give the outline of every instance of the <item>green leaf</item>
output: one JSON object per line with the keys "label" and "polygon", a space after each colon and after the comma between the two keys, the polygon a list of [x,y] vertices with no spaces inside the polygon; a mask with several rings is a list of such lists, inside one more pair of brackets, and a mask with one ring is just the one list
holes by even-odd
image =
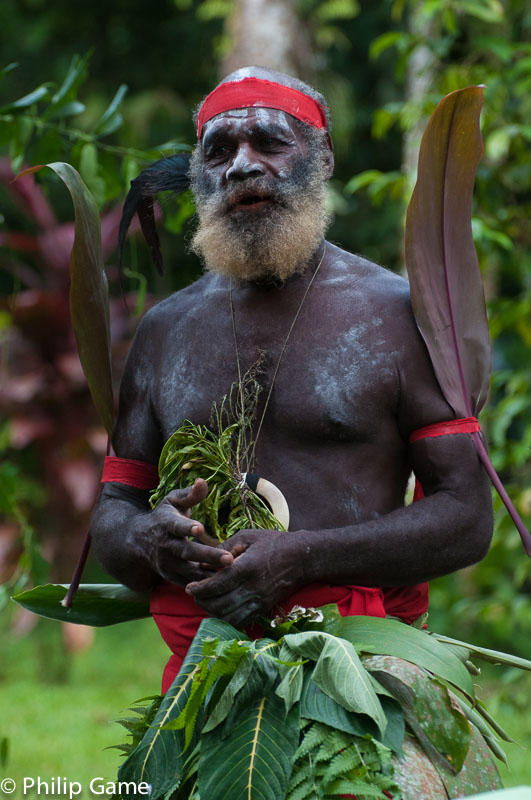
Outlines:
{"label": "green leaf", "polygon": [[[108,296],[108,291],[101,247],[101,228],[98,210],[91,194],[74,168],[65,162],[55,162],[47,165],[62,179],[69,191],[74,205],[75,221],[75,237],[70,260],[71,279],[70,288],[70,312],[80,359],[96,409],[108,434],[112,435],[114,423],[114,405],[112,385]],[[26,172],[34,172],[43,167],[39,166]]]}
{"label": "green leaf", "polygon": [[370,43],[369,52],[369,58],[372,60],[376,60],[382,52],[396,45],[402,51],[410,42],[410,36],[402,31],[387,31],[387,32],[377,37]]}
{"label": "green leaf", "polygon": [[405,734],[405,722],[403,713],[399,703],[392,697],[382,696],[380,699],[387,720],[387,724],[382,742],[388,748],[400,756],[402,752],[402,747]]}
{"label": "green leaf", "polygon": [[86,75],[86,70],[91,54],[89,53],[82,57],[76,54],[72,58],[68,71],[60,87],[54,94],[48,107],[42,115],[42,119],[50,119],[62,116],[61,110],[75,100],[76,89],[83,80]]}
{"label": "green leaf", "polygon": [[73,100],[59,107],[53,112],[55,113],[49,115],[49,119],[61,119],[81,114],[86,110],[86,106],[78,100]]}
{"label": "green leaf", "polygon": [[312,674],[313,681],[328,695],[347,710],[365,714],[375,721],[382,734],[385,732],[386,720],[381,704],[372,686],[370,678],[353,645],[345,639],[318,631],[311,631],[297,634],[287,634],[284,639],[285,646],[294,653],[317,661]]}
{"label": "green leaf", "polygon": [[[204,641],[203,650],[204,657],[199,665],[199,671],[194,680],[189,698],[184,709],[178,717],[164,725],[165,729],[177,730],[184,727],[185,739],[184,748],[188,748],[193,736],[197,717],[205,699],[210,695],[210,691],[218,681],[236,673],[239,665],[253,647],[251,643],[234,639],[222,642],[217,639]],[[209,707],[213,709],[216,705],[214,697]],[[226,679],[222,682],[226,685]]]}
{"label": "green leaf", "polygon": [[255,699],[252,704],[242,709],[232,728],[229,737],[221,738],[215,730],[202,737],[198,774],[199,796],[213,800],[248,800],[253,797],[262,800],[278,800],[285,797],[292,768],[293,759],[298,746],[300,717],[298,704],[294,706],[284,719],[284,702],[273,693]]}
{"label": "green leaf", "polygon": [[368,734],[376,736],[378,732],[375,722],[368,716],[349,712],[318,687],[309,674],[305,678],[300,701],[301,707],[301,717],[326,724],[334,728],[354,735],[361,736]]}
{"label": "green leaf", "polygon": [[83,181],[84,181],[99,207],[104,204],[106,187],[105,181],[100,177],[99,170],[98,151],[94,142],[87,142],[81,149],[79,161],[79,171]]}
{"label": "green leaf", "polygon": [[240,662],[237,669],[216,703],[211,709],[207,721],[203,727],[203,733],[209,732],[226,719],[234,705],[235,699],[238,694],[247,683],[254,665],[254,656],[249,650],[244,656]]}
{"label": "green leaf", "polygon": [[405,719],[429,757],[444,768],[448,768],[455,773],[459,772],[467,755],[470,739],[470,728],[465,716],[455,700],[450,697],[447,687],[435,679],[431,678],[424,670],[406,661],[387,656],[374,656],[366,662],[372,673],[393,695],[402,707]]}
{"label": "green leaf", "polygon": [[223,738],[232,736],[233,725],[237,724],[241,711],[252,704],[266,693],[273,694],[279,679],[279,668],[278,659],[272,658],[267,654],[273,653],[274,647],[278,648],[278,643],[265,639],[252,642],[249,647],[253,660],[253,666],[244,685],[236,695],[230,712],[227,716],[219,733]]}
{"label": "green leaf", "polygon": [[320,3],[316,9],[315,14],[316,18],[322,22],[325,22],[336,19],[351,19],[357,16],[360,10],[359,4],[357,0],[325,0],[325,2]]}
{"label": "green leaf", "polygon": [[25,109],[43,99],[49,97],[51,83],[45,83],[35,89],[31,92],[19,99],[11,103],[0,108],[0,112],[3,113],[20,109]]}
{"label": "green leaf", "polygon": [[426,669],[460,689],[468,698],[473,697],[474,691],[472,679],[467,669],[455,655],[427,633],[394,620],[369,617],[343,617],[337,627],[337,634],[352,642],[360,652],[396,656]]}
{"label": "green leaf", "polygon": [[108,107],[100,119],[95,126],[94,133],[99,136],[104,136],[113,132],[119,128],[123,120],[121,115],[118,109],[128,89],[127,85],[122,84],[117,91]]}
{"label": "green leaf", "polygon": [[502,3],[498,0],[460,0],[460,8],[468,14],[489,23],[498,23],[503,21],[504,17],[504,11]]}
{"label": "green leaf", "polygon": [[184,738],[181,730],[170,730],[163,728],[166,724],[179,716],[186,704],[190,695],[193,681],[199,670],[199,663],[204,659],[203,646],[207,638],[232,639],[242,639],[246,637],[228,624],[216,619],[210,618],[203,620],[191,645],[181,668],[172,685],[166,694],[153,721],[152,727],[148,730],[139,744],[120,768],[118,775],[120,781],[148,782],[151,786],[150,800],[155,800],[178,785],[184,770]]}
{"label": "green leaf", "polygon": [[12,169],[15,174],[22,165],[26,148],[31,138],[34,128],[34,124],[32,120],[26,117],[22,116],[15,118],[14,122],[9,126],[11,129],[11,140],[9,143],[9,152],[12,163]]}
{"label": "green leaf", "polygon": [[4,78],[4,76],[15,69],[19,66],[19,63],[15,62],[11,62],[5,67],[0,70],[0,80]]}
{"label": "green leaf", "polygon": [[[275,691],[276,695],[284,700],[286,715],[293,705],[298,702],[301,696],[303,685],[303,664],[298,664],[290,667],[284,667],[284,673],[280,683]],[[280,669],[282,674],[283,669],[281,665]]]}
{"label": "green leaf", "polygon": [[526,670],[531,670],[531,661],[511,654],[478,646],[438,634],[433,633],[431,636],[440,642],[466,649],[478,657],[488,662],[501,665],[515,667]]}
{"label": "green leaf", "polygon": [[149,616],[149,596],[137,593],[120,584],[81,584],[76,595],[72,609],[67,609],[61,603],[66,595],[68,586],[48,584],[14,595],[12,599],[25,608],[41,616],[52,619],[99,627],[142,618]]}
{"label": "green leaf", "polygon": [[385,175],[381,171],[373,169],[369,170],[366,170],[356,175],[347,182],[344,191],[352,194],[358,191],[359,189],[364,188],[381,179]]}

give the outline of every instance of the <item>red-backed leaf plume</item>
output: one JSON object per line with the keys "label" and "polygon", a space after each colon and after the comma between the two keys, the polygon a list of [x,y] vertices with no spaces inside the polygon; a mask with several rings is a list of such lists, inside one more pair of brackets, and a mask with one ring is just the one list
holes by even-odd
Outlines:
{"label": "red-backed leaf plume", "polygon": [[80,359],[96,409],[108,434],[112,434],[114,418],[114,406],[112,386],[108,289],[103,260],[100,219],[95,201],[76,170],[66,162],[55,162],[26,170],[22,175],[28,175],[46,166],[51,168],[63,181],[70,193],[74,207],[74,220],[75,235],[70,260],[70,312]]}
{"label": "red-backed leaf plume", "polygon": [[417,324],[427,346],[438,381],[445,397],[458,417],[477,415],[486,400],[490,376],[490,344],[483,288],[471,228],[471,209],[475,173],[483,151],[479,120],[483,99],[481,87],[469,87],[452,93],[441,101],[429,121],[420,149],[417,181],[407,213],[405,240],[406,264],[410,281],[412,305]]}
{"label": "red-backed leaf plume", "polygon": [[[475,173],[483,151],[479,120],[483,99],[482,87],[476,86],[456,91],[443,98],[430,119],[420,146],[417,181],[407,213],[405,237],[405,255],[413,310],[417,324],[426,344],[442,392],[457,417],[476,416],[484,405],[489,387],[491,358],[489,333],[482,282],[472,236],[471,213]],[[482,464],[505,505],[520,535],[526,553],[531,556],[531,536],[515,508],[493,467],[480,434],[475,432],[472,437]]]}

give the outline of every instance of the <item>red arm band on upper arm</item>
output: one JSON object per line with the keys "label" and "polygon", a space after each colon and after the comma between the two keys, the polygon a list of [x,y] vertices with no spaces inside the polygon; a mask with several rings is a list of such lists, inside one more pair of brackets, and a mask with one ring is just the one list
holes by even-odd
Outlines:
{"label": "red arm band on upper arm", "polygon": [[433,438],[445,435],[475,433],[481,430],[478,420],[474,417],[470,417],[437,423],[423,427],[412,432],[409,438],[409,442],[412,443],[425,438]]}
{"label": "red arm band on upper arm", "polygon": [[152,490],[158,485],[159,481],[157,465],[142,461],[108,456],[105,459],[101,482],[116,482],[125,484],[143,490]]}
{"label": "red arm band on upper arm", "polygon": [[[433,438],[445,435],[472,433],[480,432],[481,428],[476,417],[469,417],[443,422],[437,423],[423,427],[412,432],[409,438],[409,442],[412,443],[425,438]],[[421,485],[417,478],[415,486],[413,502],[422,499],[424,495]]]}

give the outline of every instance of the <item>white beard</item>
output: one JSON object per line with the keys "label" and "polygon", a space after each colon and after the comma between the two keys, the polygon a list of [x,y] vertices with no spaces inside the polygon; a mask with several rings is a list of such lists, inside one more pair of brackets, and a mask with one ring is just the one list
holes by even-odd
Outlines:
{"label": "white beard", "polygon": [[234,211],[227,213],[217,192],[208,193],[199,191],[194,187],[199,224],[191,242],[191,249],[202,258],[207,270],[242,280],[269,278],[283,281],[292,275],[303,272],[325,235],[331,216],[325,207],[326,183],[319,164],[312,164],[311,174],[304,186],[294,185],[283,199],[283,204],[273,203],[256,212]]}

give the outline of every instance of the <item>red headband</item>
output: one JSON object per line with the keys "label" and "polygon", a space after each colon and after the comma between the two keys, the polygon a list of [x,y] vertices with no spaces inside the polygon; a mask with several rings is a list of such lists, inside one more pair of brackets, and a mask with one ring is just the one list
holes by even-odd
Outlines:
{"label": "red headband", "polygon": [[205,99],[200,108],[197,119],[197,133],[200,140],[203,126],[206,122],[218,114],[231,110],[242,108],[257,107],[274,108],[285,112],[307,124],[317,128],[326,128],[326,118],[324,109],[322,105],[304,93],[280,84],[270,81],[251,77],[236,81],[223,83],[211,92]]}

